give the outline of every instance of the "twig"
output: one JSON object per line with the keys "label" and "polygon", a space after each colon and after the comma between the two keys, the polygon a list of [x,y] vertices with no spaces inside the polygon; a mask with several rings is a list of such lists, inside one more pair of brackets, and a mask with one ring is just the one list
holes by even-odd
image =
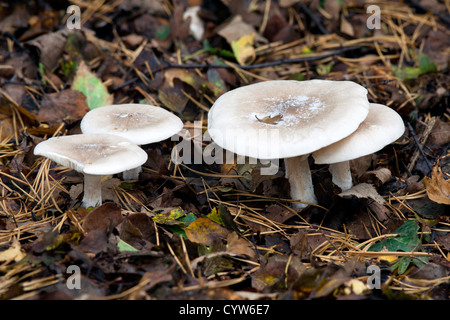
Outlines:
{"label": "twig", "polygon": [[297,2],[301,9],[303,11],[312,19],[320,31],[321,33],[326,35],[329,34],[329,33],[322,24],[320,20],[302,1],[298,1],[300,2]]}
{"label": "twig", "polygon": [[416,150],[412,157],[412,159],[409,165],[408,166],[408,171],[412,171],[416,162],[418,157],[418,153],[420,152],[426,163],[429,170],[429,172],[427,172],[427,176],[432,170],[432,166],[425,154],[422,148],[426,141],[434,126],[436,122],[436,118],[435,117],[429,122],[431,122],[424,132],[421,139],[422,140],[419,144],[419,142],[415,134],[414,130],[409,122],[407,122],[407,125],[416,144],[418,149],[418,151]]}
{"label": "twig", "polygon": [[[164,61],[159,67],[150,70],[153,75],[156,73],[172,68],[187,69],[205,68],[226,69],[233,69],[238,68],[244,70],[249,70],[281,65],[288,64],[292,64],[309,61],[314,61],[319,60],[336,55],[349,51],[361,48],[361,46],[351,46],[347,47],[344,47],[338,50],[321,55],[304,57],[295,58],[289,59],[281,59],[273,61],[263,63],[248,65],[243,65],[235,64],[231,65],[225,64],[212,64],[208,63],[200,64],[180,64],[172,63],[168,61]],[[132,84],[141,78],[137,77],[127,81],[122,84],[115,87],[111,90],[116,91],[131,84]]]}

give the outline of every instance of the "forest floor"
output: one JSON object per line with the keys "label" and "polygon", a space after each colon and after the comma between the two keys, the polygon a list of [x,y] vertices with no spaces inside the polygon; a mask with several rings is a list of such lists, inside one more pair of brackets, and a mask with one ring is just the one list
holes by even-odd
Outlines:
{"label": "forest floor", "polygon": [[[448,63],[449,59],[449,2],[436,0],[398,1],[377,1],[374,11],[367,12],[367,5],[360,1],[257,1],[159,1],[85,0],[61,1],[32,1],[2,2],[0,18],[0,300],[86,299],[229,300],[358,300],[381,299],[448,300],[450,296],[450,188]],[[171,151],[178,142],[173,139],[142,146],[149,156],[137,181],[124,181],[120,174],[104,178],[103,185],[104,204],[92,210],[81,207],[83,175],[33,154],[34,146],[50,137],[80,133],[80,120],[91,108],[114,103],[145,103],[160,106],[179,116],[184,123],[185,137],[193,148],[205,149],[209,142],[194,139],[206,131],[208,111],[216,99],[229,90],[257,82],[278,79],[307,80],[313,79],[350,80],[367,87],[369,102],[384,104],[397,111],[406,123],[403,137],[376,153],[351,161],[355,187],[344,193],[332,184],[327,165],[310,164],[319,205],[294,210],[282,161],[277,174],[261,175],[261,164],[176,164],[171,161]],[[200,22],[183,16],[187,10],[200,5]],[[75,4],[73,16],[65,10]]]}

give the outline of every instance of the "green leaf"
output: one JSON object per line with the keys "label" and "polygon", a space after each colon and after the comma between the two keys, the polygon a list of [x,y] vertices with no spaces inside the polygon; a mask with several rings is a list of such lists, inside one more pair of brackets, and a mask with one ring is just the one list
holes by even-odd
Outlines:
{"label": "green leaf", "polygon": [[155,36],[157,39],[164,40],[168,38],[170,34],[170,27],[167,25],[161,25],[156,31]]}
{"label": "green leaf", "polygon": [[401,68],[394,66],[393,71],[395,76],[403,80],[411,80],[416,79],[423,74],[437,71],[437,68],[433,61],[425,54],[421,52],[418,59],[418,67],[405,67]]}
{"label": "green leaf", "polygon": [[139,250],[130,245],[124,241],[120,239],[117,245],[120,252],[128,251],[132,251],[135,252],[139,251]]}
{"label": "green leaf", "polygon": [[[386,239],[375,244],[370,247],[368,251],[381,251],[385,246],[388,251],[396,252],[395,251],[413,252],[416,251],[422,251],[421,241],[417,234],[419,227],[417,223],[412,220],[408,220],[401,226],[392,233],[398,234],[398,236]],[[428,257],[409,257],[405,256],[398,259],[393,262],[392,267],[393,270],[397,269],[398,273],[402,274],[406,271],[412,261],[416,266],[420,267],[429,262]]]}
{"label": "green leaf", "polygon": [[403,80],[408,80],[417,79],[422,73],[420,68],[414,67],[407,67],[399,68],[395,66],[393,66],[393,71],[395,76],[400,79]]}
{"label": "green leaf", "polygon": [[82,92],[86,96],[86,100],[87,104],[91,110],[102,106],[109,105],[113,103],[113,96],[108,93],[107,89],[100,79],[96,75],[90,71],[86,65],[82,62],[79,66],[75,75],[74,80],[72,85],[72,89]]}
{"label": "green leaf", "polygon": [[419,67],[422,73],[423,74],[424,74],[437,71],[437,68],[433,61],[425,54],[421,53],[419,57]]}
{"label": "green leaf", "polygon": [[421,244],[420,240],[417,234],[419,227],[416,222],[412,220],[408,220],[401,226],[392,233],[398,234],[398,236],[389,238],[385,240],[379,242],[373,245],[369,249],[369,251],[381,251],[385,247],[390,251],[399,251],[410,252],[415,251],[421,248],[420,244]]}

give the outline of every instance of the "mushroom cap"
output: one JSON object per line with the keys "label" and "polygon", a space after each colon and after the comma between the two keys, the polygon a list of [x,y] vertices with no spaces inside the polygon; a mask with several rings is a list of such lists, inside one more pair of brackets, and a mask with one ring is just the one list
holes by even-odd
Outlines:
{"label": "mushroom cap", "polygon": [[34,148],[34,154],[44,156],[64,166],[85,174],[98,175],[106,175],[119,173],[140,166],[145,163],[148,157],[147,153],[141,148],[129,140],[122,137],[106,134],[77,134],[75,135],[63,136],[51,138],[40,143]]}
{"label": "mushroom cap", "polygon": [[170,137],[180,131],[183,127],[183,123],[180,118],[168,111],[160,107],[142,104],[119,104],[117,105],[110,105],[96,108],[86,113],[81,122],[80,126],[82,133],[102,133],[118,135],[128,139],[136,144],[141,145],[162,141]]}
{"label": "mushroom cap", "polygon": [[370,103],[370,107],[368,116],[361,124],[357,130],[349,136],[329,146],[317,151],[312,154],[316,164],[329,164],[352,160],[370,154],[379,150],[401,137],[404,132],[405,128],[402,118],[396,111],[384,105],[374,103]]}
{"label": "mushroom cap", "polygon": [[350,81],[312,80],[306,81],[284,80],[272,80],[249,85],[232,90],[219,97],[211,108],[208,115],[208,131],[212,139],[221,147],[240,155],[263,159],[273,159],[293,157],[308,154],[342,139],[355,131],[368,114],[369,104],[367,97],[367,90],[362,86]]}

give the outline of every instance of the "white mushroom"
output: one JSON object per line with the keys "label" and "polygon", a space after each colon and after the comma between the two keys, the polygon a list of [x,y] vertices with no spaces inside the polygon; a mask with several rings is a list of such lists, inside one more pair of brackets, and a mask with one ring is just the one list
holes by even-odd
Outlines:
{"label": "white mushroom", "polygon": [[372,103],[371,102],[368,115],[356,131],[347,137],[331,145],[314,152],[312,155],[316,164],[330,164],[329,168],[332,175],[332,180],[334,184],[340,187],[342,191],[350,189],[353,185],[349,161],[375,152],[398,139],[403,134],[405,129],[403,121],[399,114],[392,109],[384,105]]}
{"label": "white mushroom", "polygon": [[125,138],[107,134],[79,134],[75,135],[65,136],[51,138],[38,144],[34,150],[34,154],[46,157],[64,166],[72,169],[84,174],[84,193],[82,204],[85,207],[94,207],[102,204],[101,187],[101,176],[119,173],[141,165],[147,160],[147,153],[138,146]]}
{"label": "white mushroom", "polygon": [[[208,131],[212,139],[221,147],[240,155],[261,159],[285,159],[286,175],[290,182],[292,199],[308,203],[316,204],[317,200],[315,196],[308,161],[309,154],[344,138],[355,131],[368,114],[369,105],[366,88],[350,81],[312,80],[308,81],[274,80],[254,84],[232,90],[218,98],[210,110],[208,117]],[[303,208],[308,204],[299,204],[294,207]]]}
{"label": "white mushroom", "polygon": [[[142,104],[119,104],[100,107],[89,111],[83,118],[80,125],[82,133],[104,133],[116,135],[126,138],[138,145],[148,144],[164,140],[179,132],[183,128],[183,124],[180,118],[168,111],[160,107]],[[142,169],[140,165],[138,167],[128,170],[123,173],[124,180],[137,180]]]}

